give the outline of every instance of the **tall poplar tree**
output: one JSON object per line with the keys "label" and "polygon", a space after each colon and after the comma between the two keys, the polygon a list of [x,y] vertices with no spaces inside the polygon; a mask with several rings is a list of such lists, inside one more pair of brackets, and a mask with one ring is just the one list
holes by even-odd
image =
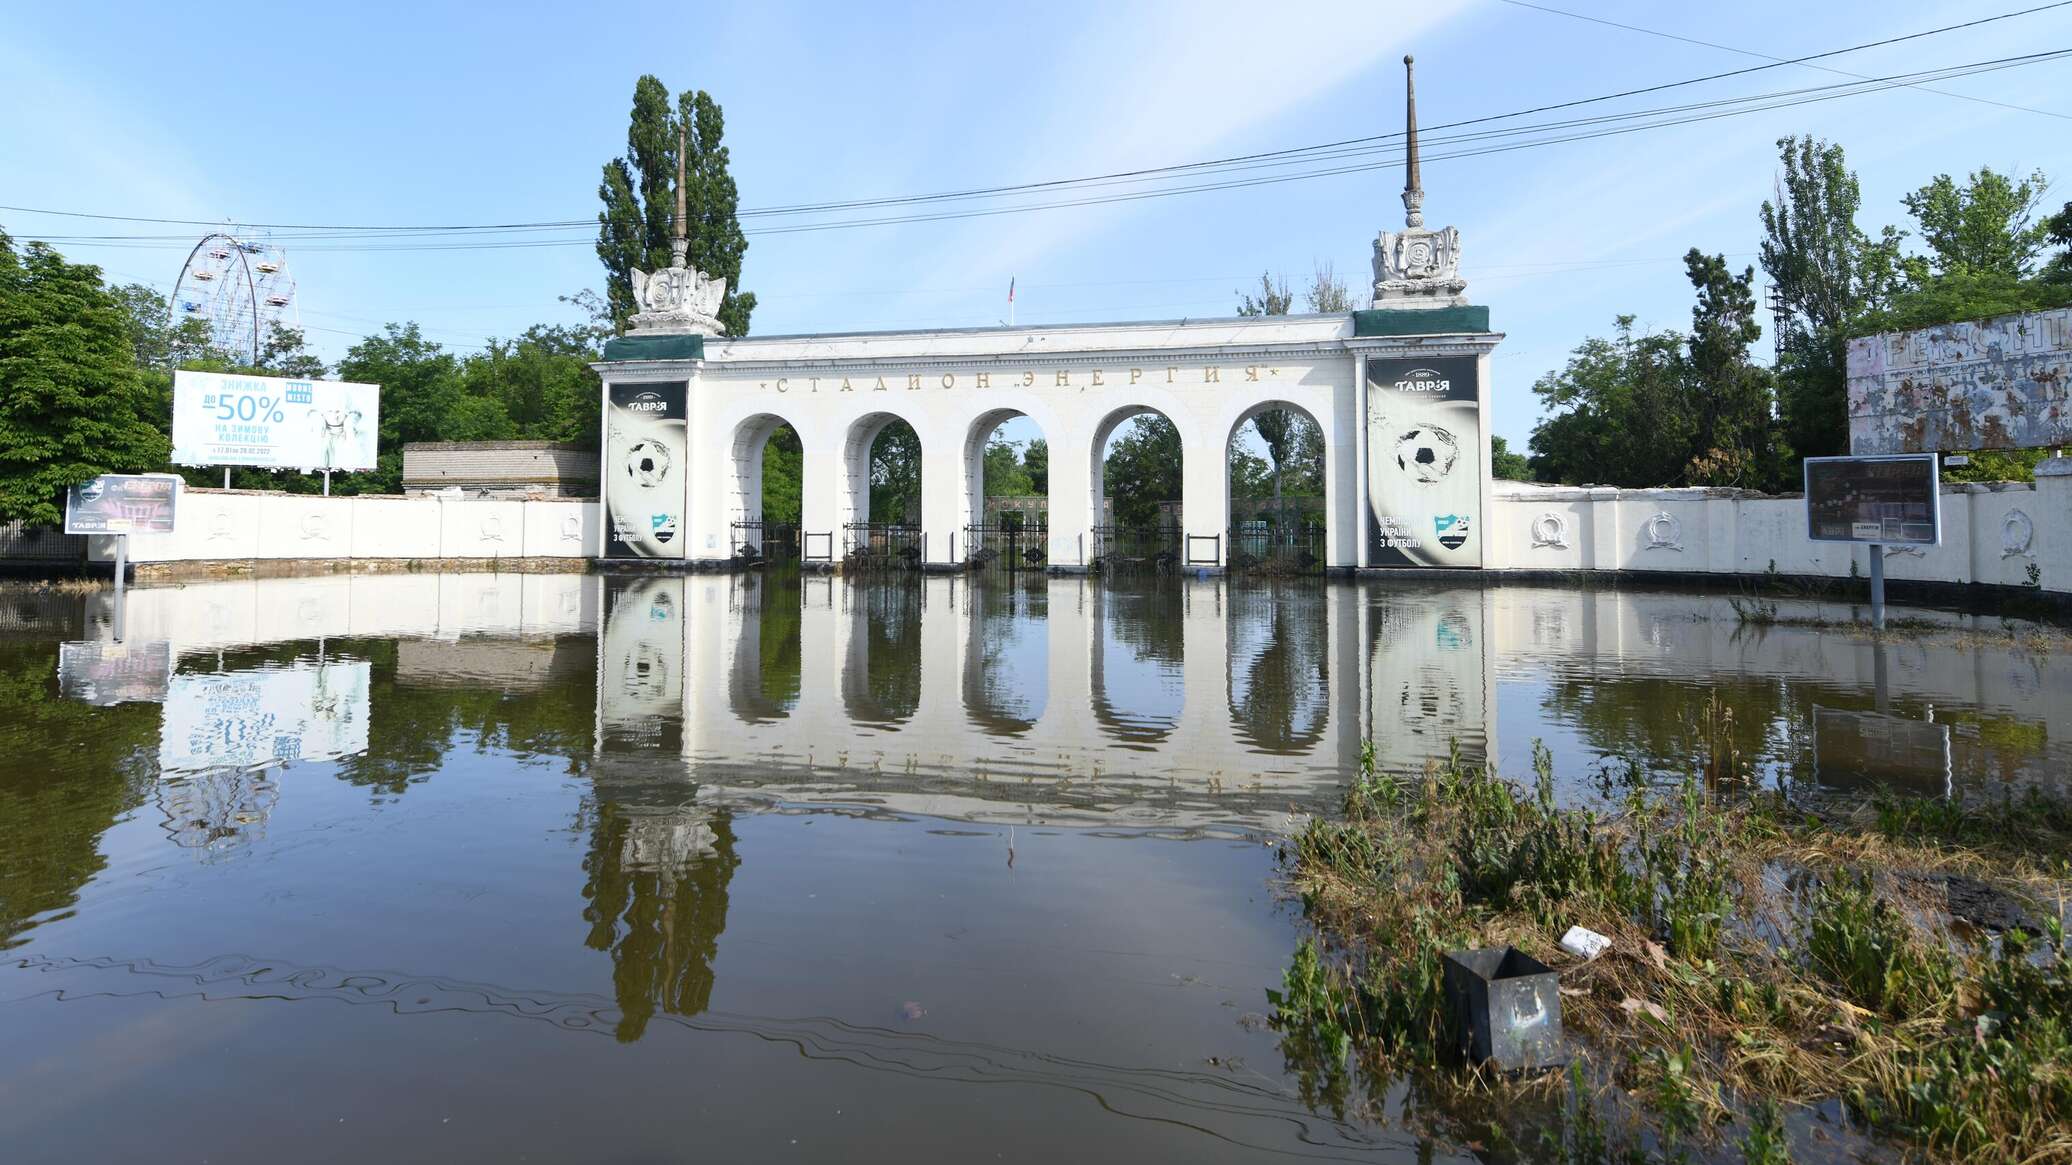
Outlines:
{"label": "tall poplar tree", "polygon": [[666,87],[653,75],[643,75],[635,84],[625,156],[606,162],[599,192],[602,203],[597,253],[607,272],[606,297],[615,324],[621,327],[636,310],[629,273],[634,267],[652,272],[669,265],[679,129],[683,130],[687,216],[688,263],[708,276],[726,279],[728,290],[718,314],[729,335],[747,335],[756,297],[739,289],[740,277],[747,242],[739,224],[737,187],[729,171],[729,152],[722,142],[725,122],[719,105],[704,90],[685,91],[672,103]]}
{"label": "tall poplar tree", "polygon": [[157,469],[168,455],[167,437],[155,422],[158,402],[136,367],[130,320],[121,302],[103,286],[97,267],[73,264],[40,242],[17,254],[11,238],[0,231],[0,520],[20,518],[42,526],[61,522],[65,489],[99,474]]}

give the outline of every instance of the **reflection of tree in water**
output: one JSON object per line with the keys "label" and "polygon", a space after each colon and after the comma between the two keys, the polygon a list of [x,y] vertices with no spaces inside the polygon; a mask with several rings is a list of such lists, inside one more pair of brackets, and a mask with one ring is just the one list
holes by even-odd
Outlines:
{"label": "reflection of tree in water", "polygon": [[1314,747],[1324,732],[1328,711],[1327,628],[1322,593],[1312,586],[1232,589],[1229,595],[1231,642],[1229,697],[1231,709],[1242,735],[1263,752],[1296,755]]}
{"label": "reflection of tree in water", "polygon": [[611,954],[615,995],[620,1012],[616,1035],[623,1042],[637,1041],[656,1012],[693,1017],[708,1007],[714,983],[712,965],[726,921],[729,883],[739,862],[728,810],[652,809],[603,800],[589,812],[590,847],[585,859],[584,918],[590,925],[585,945]]}
{"label": "reflection of tree in water", "polygon": [[1048,584],[1042,575],[1014,575],[975,584],[968,593],[971,617],[971,650],[963,680],[966,709],[983,730],[1004,734],[1019,734],[1033,727],[1047,703],[1048,659],[1044,628],[1048,603]]}
{"label": "reflection of tree in water", "polygon": [[153,782],[162,708],[148,702],[100,708],[58,696],[56,642],[10,643],[0,639],[0,767],[0,951],[21,944],[39,915],[67,910],[77,902],[79,890],[107,864],[98,841],[118,817],[142,803]]}
{"label": "reflection of tree in water", "polygon": [[1701,721],[1710,695],[1717,694],[1721,705],[1732,712],[1723,725],[1725,736],[1745,764],[1758,764],[1773,753],[1780,727],[1805,719],[1805,710],[1795,708],[1784,683],[1722,676],[1701,685],[1661,677],[1570,676],[1552,682],[1541,704],[1552,721],[1572,725],[1594,750],[1607,757],[1628,760],[1653,773],[1672,777],[1703,770],[1706,738]]}
{"label": "reflection of tree in water", "polygon": [[[1185,693],[1181,690],[1184,655],[1185,599],[1180,586],[1156,580],[1135,587],[1104,582],[1093,589],[1098,642],[1094,660],[1094,711],[1097,721],[1130,745],[1145,746],[1161,741],[1176,725]],[[1154,706],[1169,701],[1171,709]]]}
{"label": "reflection of tree in water", "polygon": [[784,719],[797,705],[802,689],[803,666],[801,640],[802,604],[800,577],[796,569],[777,568],[745,578],[741,633],[742,642],[730,688],[735,713],[750,724]]}
{"label": "reflection of tree in water", "polygon": [[896,725],[910,718],[918,708],[921,692],[922,591],[917,582],[890,580],[859,585],[854,593],[857,609],[852,648],[844,672],[844,702],[851,719],[864,724]]}

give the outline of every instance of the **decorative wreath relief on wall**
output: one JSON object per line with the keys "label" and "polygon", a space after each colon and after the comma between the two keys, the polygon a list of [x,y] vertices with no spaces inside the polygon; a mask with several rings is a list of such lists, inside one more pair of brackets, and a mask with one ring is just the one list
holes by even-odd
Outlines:
{"label": "decorative wreath relief on wall", "polygon": [[1533,548],[1569,549],[1567,522],[1564,515],[1550,511],[1542,513],[1530,522],[1530,532]]}
{"label": "decorative wreath relief on wall", "polygon": [[1916,558],[1923,557],[1925,552],[1923,547],[1916,545],[1887,545],[1885,549],[1885,557],[1889,559],[1894,556],[1903,555]]}
{"label": "decorative wreath relief on wall", "polygon": [[2032,548],[2034,536],[2034,522],[2023,510],[2016,509],[2010,511],[2003,520],[2001,532],[2003,545],[2003,558],[2016,557],[2033,557]]}
{"label": "decorative wreath relief on wall", "polygon": [[581,542],[581,519],[573,514],[563,517],[560,527],[560,537],[562,541]]}
{"label": "decorative wreath relief on wall", "polygon": [[209,520],[209,540],[230,539],[234,534],[234,523],[227,513],[219,511]]}
{"label": "decorative wreath relief on wall", "polygon": [[330,541],[330,523],[327,517],[319,513],[308,513],[300,521],[300,536],[305,540]]}
{"label": "decorative wreath relief on wall", "polygon": [[481,540],[491,542],[501,542],[503,538],[501,519],[493,515],[482,518],[479,524],[479,531]]}
{"label": "decorative wreath relief on wall", "polygon": [[1665,511],[1658,511],[1643,523],[1642,530],[1647,540],[1647,549],[1663,549],[1681,552],[1683,548],[1680,519]]}

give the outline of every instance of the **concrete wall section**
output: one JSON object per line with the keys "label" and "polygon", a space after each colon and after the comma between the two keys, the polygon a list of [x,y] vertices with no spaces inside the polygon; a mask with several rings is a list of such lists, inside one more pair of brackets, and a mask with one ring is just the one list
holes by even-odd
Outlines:
{"label": "concrete wall section", "polygon": [[[601,515],[594,500],[451,499],[432,497],[340,497],[189,489],[182,496],[176,532],[168,535],[131,535],[128,555],[133,563],[228,562],[267,560],[392,560],[586,558],[596,539]],[[94,537],[89,552],[95,561],[112,561],[114,539]]]}
{"label": "concrete wall section", "polygon": [[[1577,570],[1642,573],[1868,576],[1869,547],[1809,540],[1803,499],[1704,489],[1624,490],[1497,483],[1492,505],[1489,567],[1500,570]],[[1942,543],[1921,548],[1886,547],[1885,568],[1891,580],[2035,587],[2072,594],[2072,460],[2045,461],[2035,484],[1945,485],[1942,497]]]}

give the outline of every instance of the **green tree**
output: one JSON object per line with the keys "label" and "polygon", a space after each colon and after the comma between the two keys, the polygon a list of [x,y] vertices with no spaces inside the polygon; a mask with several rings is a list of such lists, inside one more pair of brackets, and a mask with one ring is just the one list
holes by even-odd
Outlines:
{"label": "green tree", "polygon": [[795,430],[787,423],[779,426],[766,441],[763,454],[762,495],[762,517],[764,521],[797,526],[802,520],[802,487],[803,459],[802,444]]}
{"label": "green tree", "polygon": [[340,379],[382,386],[377,467],[372,473],[349,475],[342,492],[401,492],[402,446],[410,442],[496,439],[514,432],[498,401],[465,393],[459,361],[438,344],[425,338],[415,323],[390,325],[350,347],[337,366]]}
{"label": "green tree", "polygon": [[600,387],[596,373],[588,366],[599,355],[588,328],[536,324],[511,340],[492,339],[480,353],[467,357],[461,364],[463,395],[495,401],[517,436],[528,439],[565,441],[594,446],[600,425]]}
{"label": "green tree", "polygon": [[254,370],[267,375],[301,379],[323,379],[327,370],[325,362],[307,349],[304,331],[273,322],[263,338],[259,361]]}
{"label": "green tree", "polygon": [[100,473],[151,470],[164,465],[169,441],[157,420],[159,401],[136,367],[132,322],[122,302],[105,288],[97,267],[72,264],[43,244],[32,243],[18,254],[10,237],[0,231],[0,519],[19,518],[42,526],[61,522],[65,489]]}
{"label": "green tree", "polygon": [[1029,476],[1033,493],[1047,496],[1049,491],[1048,474],[1048,448],[1046,438],[1039,437],[1031,440],[1023,450],[1023,467]]}
{"label": "green tree", "polygon": [[1011,442],[995,439],[989,441],[984,451],[982,463],[983,493],[985,497],[1023,497],[1036,495],[1036,491],[1032,478],[1022,461],[1020,451]]}
{"label": "green tree", "polygon": [[1499,479],[1525,481],[1533,480],[1528,456],[1509,451],[1507,439],[1499,435],[1491,437],[1494,476]]}
{"label": "green tree", "polygon": [[1305,292],[1305,299],[1311,312],[1322,314],[1344,313],[1353,310],[1352,299],[1344,282],[1336,276],[1334,265],[1327,262],[1315,266],[1311,284]]}
{"label": "green tree", "polygon": [[1564,369],[1544,375],[1532,386],[1547,413],[1533,431],[1531,469],[1538,480],[1568,483],[1598,483],[1634,487],[1662,485],[1677,479],[1689,460],[1693,420],[1686,407],[1684,337],[1668,330],[1636,336],[1633,315],[1618,316],[1614,338],[1591,337],[1578,346]]}
{"label": "green tree", "polygon": [[1181,499],[1182,445],[1177,427],[1164,415],[1153,412],[1132,417],[1125,432],[1110,446],[1105,459],[1103,476],[1109,496],[1113,497],[1116,523],[1130,527],[1157,523],[1162,503]]}
{"label": "green tree", "polygon": [[1852,325],[1885,303],[1900,279],[1899,247],[1902,236],[1889,226],[1875,242],[1856,225],[1862,195],[1856,175],[1847,168],[1841,147],[1809,137],[1779,140],[1781,169],[1774,202],[1763,202],[1761,216],[1765,234],[1759,258],[1782,310],[1774,324],[1779,328],[1778,394],[1783,423],[1793,452],[1799,457],[1847,453],[1846,346]]}
{"label": "green tree", "polygon": [[606,297],[614,324],[620,326],[636,310],[629,276],[633,268],[654,271],[669,265],[680,130],[684,156],[688,264],[707,275],[726,280],[727,292],[718,315],[729,336],[747,335],[756,297],[740,289],[741,268],[747,242],[738,221],[738,195],[723,140],[724,121],[720,106],[703,90],[680,93],[672,110],[667,88],[653,75],[642,75],[634,88],[626,155],[605,163],[599,195],[605,207],[599,213],[598,255],[606,270]]}
{"label": "green tree", "polygon": [[2048,260],[2040,276],[2042,281],[2056,285],[2072,284],[2072,202],[2067,202],[2059,212],[2043,222],[2047,244],[2058,249],[2058,253]]}
{"label": "green tree", "polygon": [[1945,173],[1902,199],[1920,227],[1921,238],[1931,251],[1929,261],[1935,274],[1996,274],[2014,281],[2028,277],[2050,234],[2047,224],[2033,221],[2049,180],[2038,170],[2018,184],[1987,166],[1970,175],[1967,184],[1960,187]]}
{"label": "green tree", "polygon": [[1285,315],[1289,313],[1294,299],[1285,280],[1262,271],[1258,298],[1240,292],[1239,316],[1246,317]]}
{"label": "green tree", "polygon": [[1696,292],[1687,366],[1695,430],[1685,476],[1693,484],[1730,485],[1769,480],[1777,461],[1772,442],[1774,393],[1771,372],[1753,363],[1749,348],[1762,334],[1756,319],[1752,266],[1734,276],[1721,255],[1706,256],[1694,247],[1685,256],[1687,273]]}
{"label": "green tree", "polygon": [[915,523],[919,521],[922,478],[922,450],[916,431],[904,420],[894,420],[885,426],[872,443],[870,459],[870,521],[880,523]]}

